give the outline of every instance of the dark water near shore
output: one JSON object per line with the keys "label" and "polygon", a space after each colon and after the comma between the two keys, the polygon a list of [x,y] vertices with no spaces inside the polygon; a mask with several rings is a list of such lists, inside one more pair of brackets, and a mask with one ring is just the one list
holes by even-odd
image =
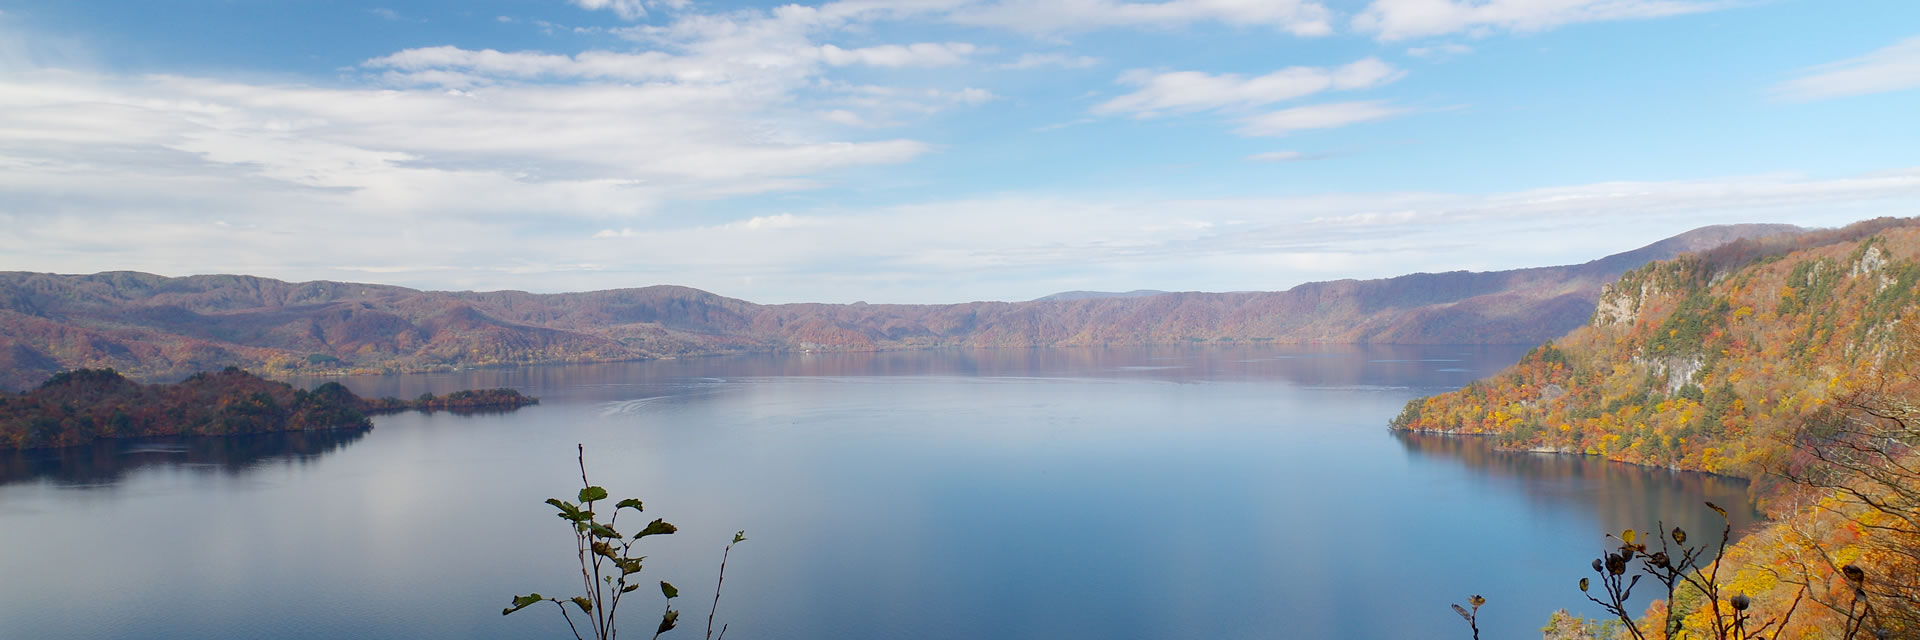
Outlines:
{"label": "dark water near shore", "polygon": [[[750,536],[733,554],[720,613],[732,638],[1466,638],[1448,604],[1484,593],[1484,638],[1534,637],[1553,608],[1592,613],[1574,586],[1608,530],[1679,524],[1702,534],[1719,526],[1700,501],[1744,505],[1744,482],[1567,457],[1493,452],[1479,439],[1389,433],[1383,425],[1408,399],[1453,388],[1512,363],[1523,350],[1503,347],[1278,347],[904,352],[743,357],[343,379],[356,393],[399,396],[506,385],[543,398],[540,405],[501,415],[381,415],[372,431],[109,443],[92,449],[0,455],[0,638],[565,638],[565,625],[551,608],[499,616],[513,593],[574,594],[571,537],[541,500],[575,492],[574,443],[585,443],[592,479],[681,527],[679,535],[651,539],[645,578],[678,583],[688,624],[666,637],[700,637],[721,548],[736,528]],[[660,610],[656,591],[621,608],[630,636],[651,628]]]}

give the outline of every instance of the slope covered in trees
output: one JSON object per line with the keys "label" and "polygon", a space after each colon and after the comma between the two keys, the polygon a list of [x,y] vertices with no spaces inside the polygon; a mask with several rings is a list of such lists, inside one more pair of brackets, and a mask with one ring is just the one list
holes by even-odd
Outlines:
{"label": "slope covered in trees", "polygon": [[175,379],[199,371],[238,366],[270,374],[405,371],[450,367],[623,360],[682,355],[759,351],[1249,342],[1424,343],[1533,343],[1559,335],[1586,321],[1602,284],[1638,265],[1738,239],[1797,230],[1785,225],[1739,225],[1701,229],[1629,252],[1578,265],[1495,272],[1424,273],[1379,280],[1310,283],[1280,292],[1172,293],[1126,297],[1103,296],[938,305],[797,304],[763,305],[673,286],[548,295],[513,292],[423,292],[398,287],[331,282],[294,283],[232,275],[171,278],[125,271],[81,276],[0,272],[0,388],[22,389],[64,368],[114,368],[142,380]]}
{"label": "slope covered in trees", "polygon": [[[1533,350],[1516,366],[1457,391],[1412,401],[1392,425],[1402,430],[1488,435],[1504,448],[1588,454],[1625,462],[1713,472],[1753,479],[1758,498],[1776,520],[1746,536],[1712,567],[1724,587],[1718,610],[1698,589],[1680,589],[1670,607],[1696,638],[1738,616],[1775,625],[1766,636],[1805,638],[1920,637],[1920,400],[1920,229],[1914,221],[1883,219],[1796,237],[1744,242],[1635,269],[1606,289],[1588,326]],[[1555,618],[1548,637],[1593,637],[1572,619]],[[1666,629],[1669,603],[1656,603],[1638,624],[1643,629]],[[1730,603],[1737,594],[1744,608],[1737,613]]]}
{"label": "slope covered in trees", "polygon": [[0,392],[0,450],[80,446],[105,438],[192,435],[231,435],[327,429],[370,429],[368,415],[409,409],[463,411],[511,409],[538,402],[511,389],[461,391],[442,396],[426,394],[411,402],[390,398],[364,400],[336,382],[325,383],[308,392],[285,383],[266,380],[235,367],[221,371],[200,373],[175,384],[139,384],[110,369],[81,369],[59,373],[25,395]]}
{"label": "slope covered in trees", "polygon": [[371,427],[358,397],[337,383],[328,383],[308,392],[284,383],[264,380],[233,367],[220,372],[197,374],[177,384],[139,384],[110,369],[81,369],[57,374],[32,391],[22,395],[0,394],[0,449],[22,449],[84,445],[101,438],[176,435],[231,435],[298,430]]}
{"label": "slope covered in trees", "polygon": [[1882,219],[1838,229],[1764,241],[1747,241],[1634,269],[1604,290],[1588,325],[1532,351],[1513,367],[1455,392],[1414,400],[1392,424],[1397,429],[1496,436],[1500,446],[1590,454],[1622,461],[1761,479],[1763,467],[1787,455],[1786,435],[1888,357],[1898,324],[1920,298],[1920,226],[1909,220]]}

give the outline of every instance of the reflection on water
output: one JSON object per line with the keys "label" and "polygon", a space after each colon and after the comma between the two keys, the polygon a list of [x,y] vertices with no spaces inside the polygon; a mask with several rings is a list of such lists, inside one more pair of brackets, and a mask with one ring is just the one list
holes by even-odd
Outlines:
{"label": "reflection on water", "polygon": [[[1431,458],[1450,464],[1462,464],[1482,475],[1486,480],[1522,494],[1540,503],[1579,504],[1588,507],[1601,522],[1642,522],[1645,530],[1663,522],[1667,529],[1678,526],[1700,534],[1721,529],[1719,519],[1701,502],[1710,501],[1726,508],[1736,537],[1760,524],[1765,517],[1751,506],[1748,481],[1704,473],[1653,469],[1586,456],[1495,450],[1488,438],[1481,437],[1395,431],[1395,435],[1412,459]],[[1596,542],[1606,532],[1595,531]]]}
{"label": "reflection on water", "polygon": [[185,467],[235,476],[272,463],[303,464],[339,450],[364,437],[368,429],[337,429],[226,436],[186,436],[99,440],[90,446],[0,452],[0,486],[30,481],[49,480],[59,485],[102,486],[118,483],[135,470],[150,467]]}
{"label": "reflection on water", "polygon": [[1740,482],[1573,458],[1491,452],[1483,440],[1389,433],[1384,425],[1410,398],[1453,388],[1514,362],[1521,348],[1272,346],[902,352],[731,357],[340,379],[358,394],[401,396],[507,386],[543,400],[511,414],[464,416],[410,412],[376,417],[377,431],[109,443],[92,449],[0,455],[0,577],[0,615],[0,638],[68,637],[502,640],[552,636],[557,619],[498,615],[507,594],[574,585],[572,540],[541,501],[578,484],[574,443],[585,444],[596,484],[646,499],[648,511],[681,526],[679,535],[648,539],[650,577],[711,585],[717,544],[743,528],[753,539],[733,554],[727,590],[735,636],[793,640],[1146,638],[1459,638],[1460,622],[1445,605],[1473,592],[1487,596],[1486,637],[1528,637],[1558,607],[1596,616],[1574,586],[1608,529],[1651,527],[1657,519],[1702,531],[1702,498],[1735,508],[1745,490]]}
{"label": "reflection on water", "polygon": [[1428,392],[1455,388],[1515,361],[1529,347],[1512,345],[1253,345],[1230,346],[1174,345],[1115,348],[956,349],[875,352],[759,354],[630,362],[467,370],[452,373],[288,379],[297,386],[311,387],[326,381],[338,381],[362,396],[411,398],[423,393],[441,394],[464,389],[510,387],[551,401],[562,398],[601,401],[632,400],[632,387],[679,385],[698,380],[717,383],[740,379],[870,377],[1040,378],[1044,377],[1147,379],[1180,383],[1244,380],[1282,383],[1314,388],[1392,386]]}

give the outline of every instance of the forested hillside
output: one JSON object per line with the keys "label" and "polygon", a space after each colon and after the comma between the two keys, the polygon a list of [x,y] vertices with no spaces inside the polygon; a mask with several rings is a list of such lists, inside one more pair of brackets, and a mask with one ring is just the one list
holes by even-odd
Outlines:
{"label": "forested hillside", "polygon": [[[1502,447],[1593,455],[1626,462],[1711,472],[1753,479],[1757,498],[1777,520],[1731,547],[1718,569],[1727,599],[1738,593],[1752,605],[1742,613],[1754,623],[1787,621],[1781,637],[1822,638],[1920,635],[1920,420],[1920,370],[1913,367],[1920,345],[1920,223],[1884,218],[1830,231],[1739,243],[1634,269],[1605,290],[1589,325],[1531,351],[1518,365],[1457,391],[1412,401],[1392,425],[1400,429],[1491,436]],[[1714,610],[1698,592],[1684,590],[1675,596],[1686,629],[1712,629]],[[1658,603],[1641,622],[1642,628],[1661,629],[1667,605]],[[1728,599],[1720,614],[1733,615]]]}
{"label": "forested hillside", "polygon": [[1533,343],[1559,335],[1586,321],[1603,284],[1641,264],[1742,238],[1797,231],[1785,225],[1737,225],[1699,229],[1640,249],[1577,265],[1496,272],[1419,274],[1379,280],[1310,283],[1282,292],[1171,293],[932,305],[802,304],[761,305],[676,286],[546,295],[517,292],[425,292],[397,287],[333,282],[292,283],[256,277],[223,275],[170,278],[126,271],[82,276],[0,272],[0,388],[22,389],[64,369],[110,367],[142,380],[175,380],[198,371],[238,366],[268,374],[412,371],[448,367],[625,360],[670,356],[762,351],[1253,342],[1420,343]]}
{"label": "forested hillside", "polygon": [[1751,478],[1786,451],[1783,434],[1853,386],[1888,358],[1897,324],[1920,297],[1920,226],[1909,220],[1882,219],[1833,230],[1767,240],[1738,242],[1704,253],[1653,263],[1629,272],[1604,290],[1588,325],[1536,349],[1507,371],[1454,392],[1414,401],[1394,422],[1396,429],[1492,435],[1505,447],[1585,453],[1633,463],[1697,470]]}
{"label": "forested hillside", "polygon": [[229,435],[302,430],[370,427],[360,399],[338,383],[329,383],[307,392],[284,383],[265,380],[237,369],[198,374],[176,384],[140,384],[107,369],[93,370],[84,369],[60,373],[26,395],[0,394],[0,449],[21,449],[83,445],[102,438],[175,435]]}
{"label": "forested hillside", "polygon": [[308,391],[282,382],[266,380],[234,367],[216,372],[203,372],[173,384],[140,384],[110,369],[79,369],[56,374],[28,393],[16,394],[0,391],[0,450],[46,448],[85,445],[101,439],[154,436],[201,435],[216,436],[344,428],[363,429],[372,427],[368,415],[413,410],[463,413],[510,410],[539,402],[507,388],[457,391],[444,395],[424,394],[410,401],[394,398],[362,399],[337,382],[328,382]]}

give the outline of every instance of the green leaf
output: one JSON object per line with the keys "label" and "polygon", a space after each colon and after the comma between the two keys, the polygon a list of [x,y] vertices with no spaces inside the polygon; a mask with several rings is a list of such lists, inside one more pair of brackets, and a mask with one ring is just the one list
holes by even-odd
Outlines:
{"label": "green leaf", "polygon": [[638,589],[640,585],[636,583],[637,584],[632,584],[626,585],[620,589],[620,593],[628,593]]}
{"label": "green leaf", "polygon": [[642,571],[642,565],[641,561],[645,557],[622,560],[619,564],[622,570],[622,576],[638,573]]}
{"label": "green leaf", "polygon": [[592,604],[590,600],[584,596],[575,596],[570,599],[574,603],[584,612],[590,613],[592,610]]}
{"label": "green leaf", "polygon": [[515,596],[512,600],[512,606],[503,610],[502,615],[508,615],[513,613],[546,599],[536,593],[524,596]]}
{"label": "green leaf", "polygon": [[553,498],[544,501],[548,504],[554,506],[559,512],[557,517],[576,522],[590,516],[590,511],[583,517],[583,512],[579,510],[578,506],[571,503],[563,501]]}
{"label": "green leaf", "polygon": [[641,531],[634,536],[636,539],[650,535],[659,535],[672,534],[678,531],[676,526],[665,522],[661,519],[656,519],[650,523]]}
{"label": "green leaf", "polygon": [[618,532],[609,526],[597,523],[590,523],[590,532],[597,537],[617,539],[623,537]]}
{"label": "green leaf", "polygon": [[744,530],[742,530],[737,532],[733,539],[733,543],[737,543],[745,541]]}
{"label": "green leaf", "polygon": [[616,504],[616,510],[620,508],[631,508],[637,511],[644,511],[641,500],[633,498],[628,498],[622,500]]}
{"label": "green leaf", "polygon": [[609,494],[604,488],[596,486],[589,486],[580,490],[578,496],[578,500],[583,503],[606,499],[608,498]]}
{"label": "green leaf", "polygon": [[679,612],[675,610],[669,610],[664,614],[656,633],[657,635],[673,629],[677,623]]}
{"label": "green leaf", "polygon": [[666,581],[661,581],[660,584],[661,591],[666,598],[671,599],[676,598],[679,594],[678,589]]}
{"label": "green leaf", "polygon": [[595,541],[591,543],[591,551],[597,555],[610,559],[619,559],[609,544],[603,541]]}

